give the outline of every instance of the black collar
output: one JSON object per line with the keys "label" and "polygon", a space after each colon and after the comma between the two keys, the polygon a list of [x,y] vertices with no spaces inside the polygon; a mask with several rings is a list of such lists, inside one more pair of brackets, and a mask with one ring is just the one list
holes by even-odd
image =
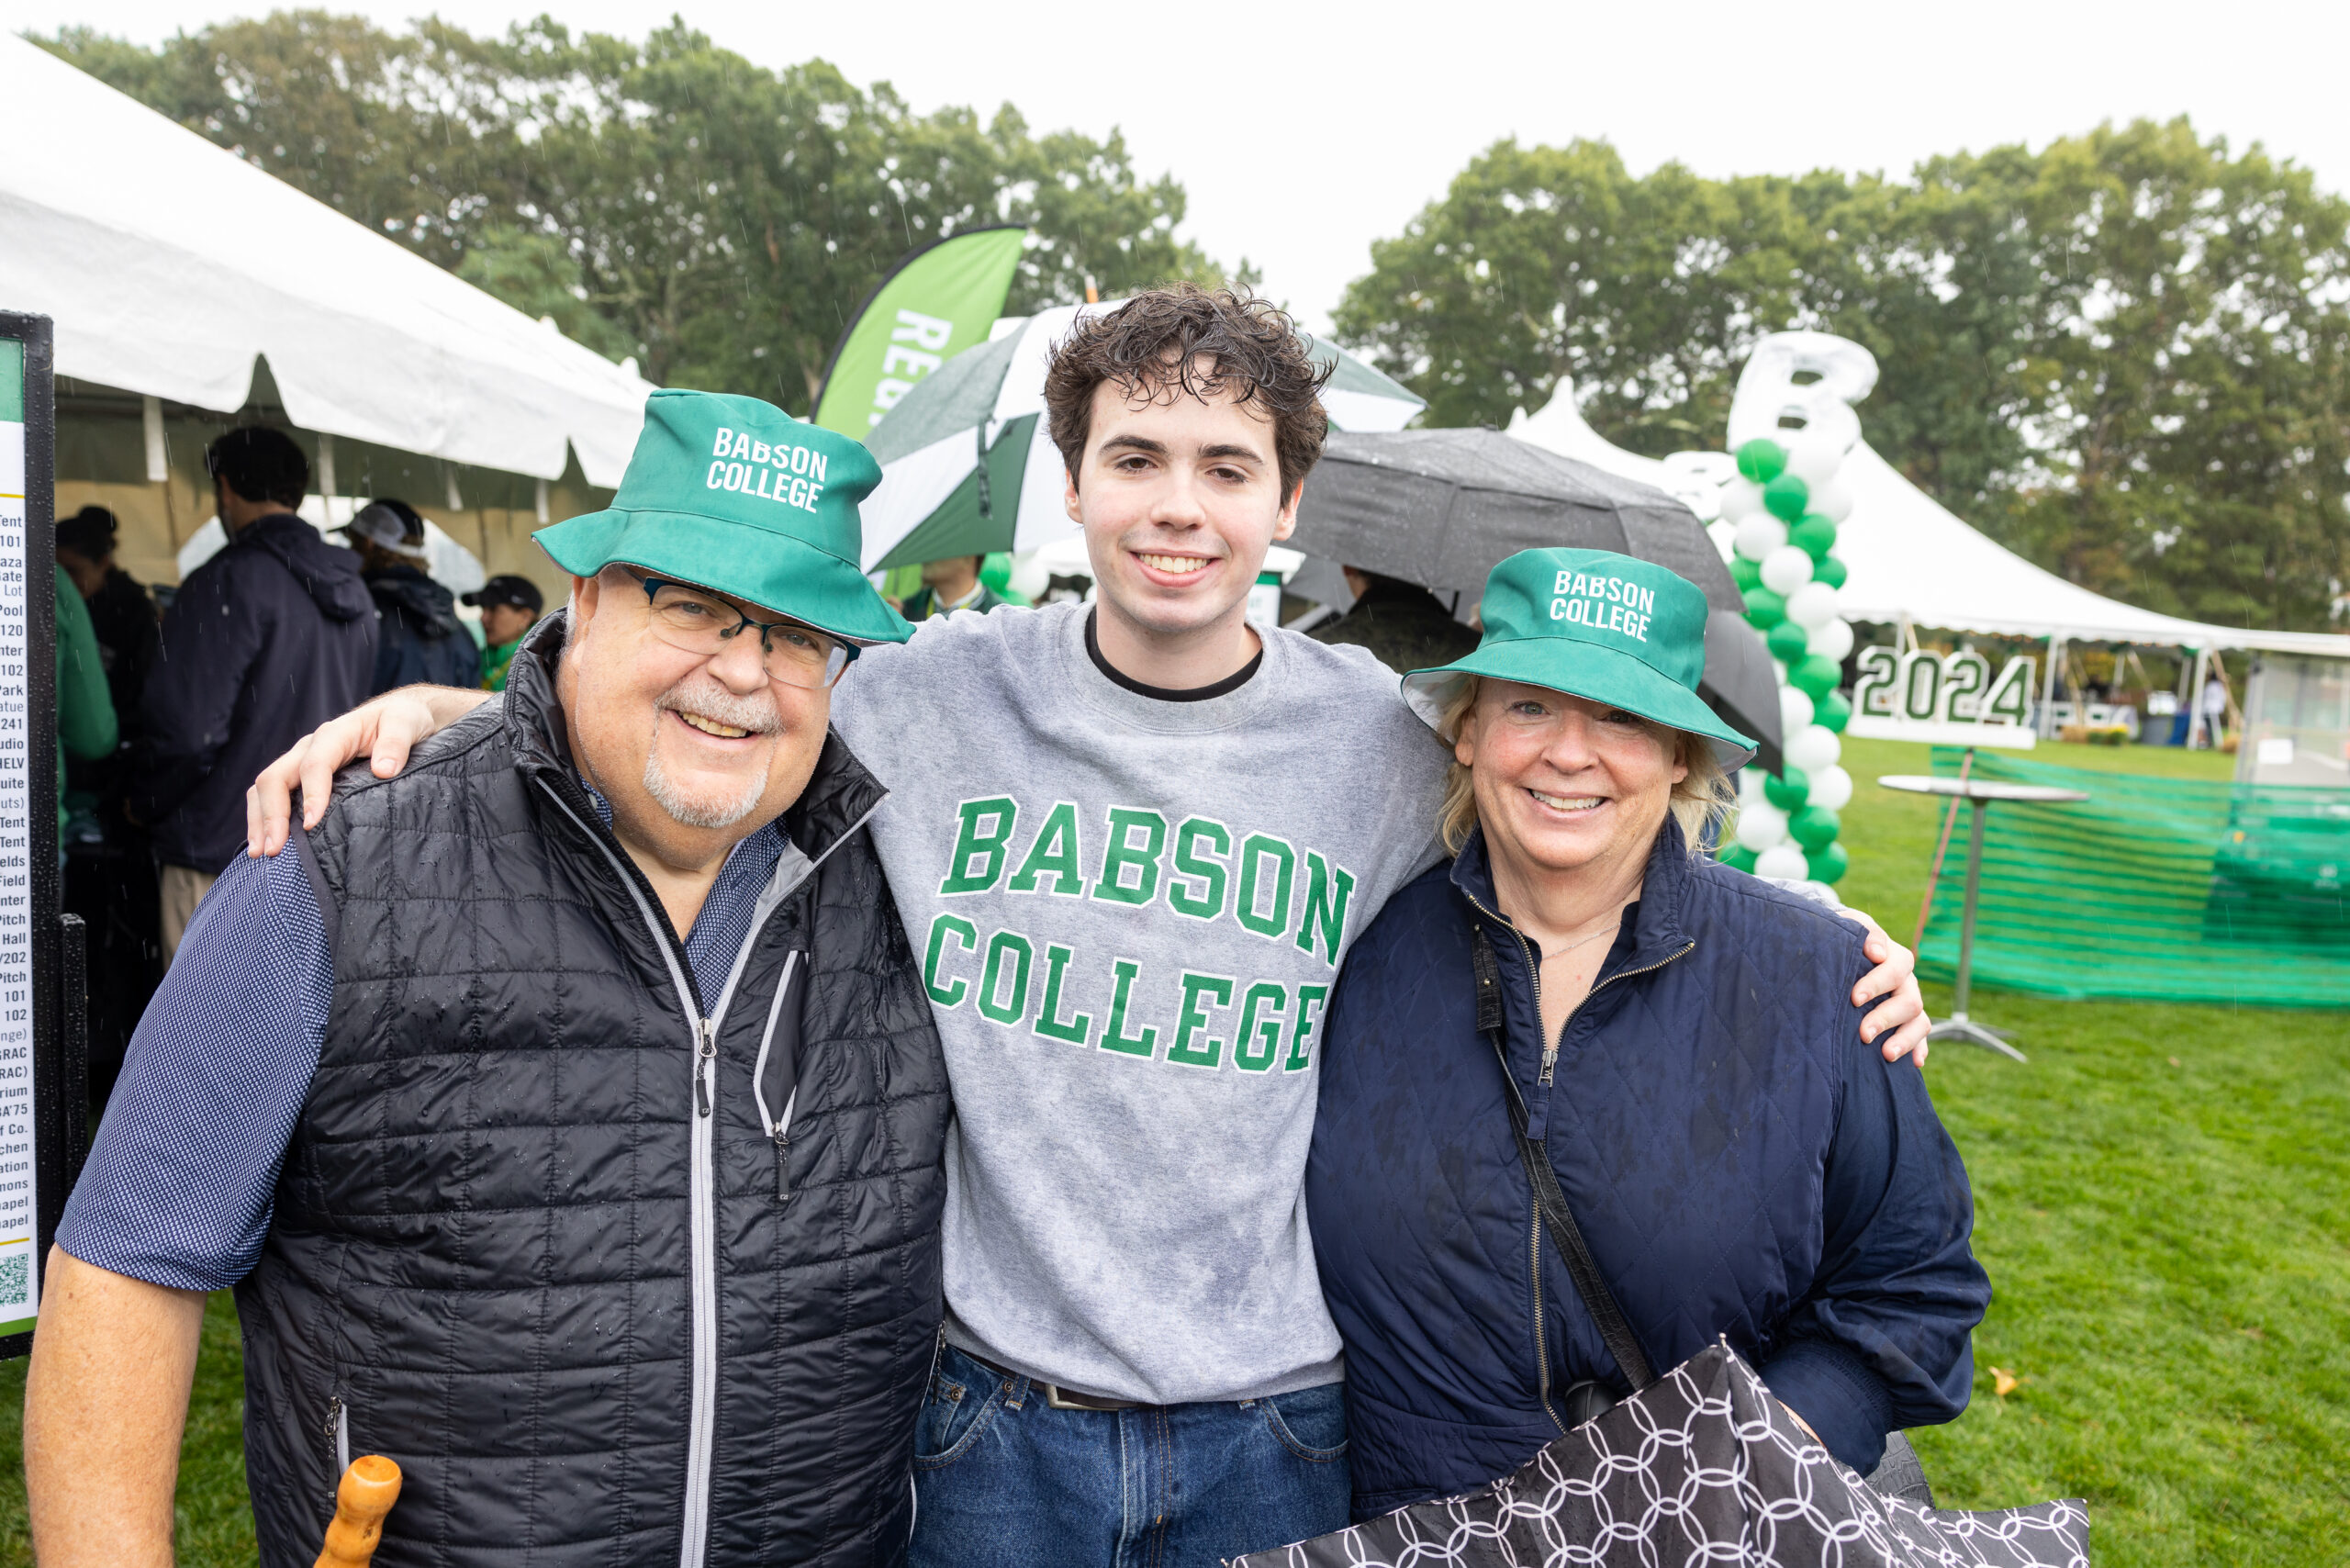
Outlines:
{"label": "black collar", "polygon": [[1181,689],[1154,687],[1138,682],[1113,666],[1100,651],[1096,632],[1096,611],[1087,610],[1084,635],[1086,652],[1096,668],[1114,684],[1139,696],[1158,700],[1177,702],[1199,701],[1224,696],[1238,689],[1255,676],[1263,663],[1264,652],[1261,644],[1257,653],[1245,666],[1228,677],[1206,686]]}

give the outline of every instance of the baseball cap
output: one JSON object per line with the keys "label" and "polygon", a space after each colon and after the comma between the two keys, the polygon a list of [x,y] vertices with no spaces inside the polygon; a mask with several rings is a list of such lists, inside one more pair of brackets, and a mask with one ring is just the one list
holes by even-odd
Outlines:
{"label": "baseball cap", "polygon": [[903,642],[913,629],[883,600],[859,568],[862,539],[858,504],[880,480],[879,465],[861,444],[754,398],[663,388],[648,396],[643,430],[610,508],[540,529],[533,536],[560,568],[576,577],[590,577],[613,563],[632,564],[659,576],[711,588],[783,614],[853,644]]}
{"label": "baseball cap", "polygon": [[543,597],[538,587],[529,579],[516,575],[498,575],[488,578],[480,588],[460,595],[462,602],[474,607],[513,606],[526,609],[536,614],[543,610]]}
{"label": "baseball cap", "polygon": [[1403,695],[1415,712],[1433,727],[1461,682],[1472,675],[1538,686],[1609,705],[1706,739],[1726,771],[1743,766],[1756,751],[1755,742],[1732,728],[1695,694],[1704,668],[1707,606],[1701,589],[1667,568],[1617,553],[1551,547],[1520,552],[1502,561],[1490,575],[1482,605],[1484,633],[1476,650],[1449,665],[1410,672],[1403,678]]}
{"label": "baseball cap", "polygon": [[396,554],[421,563],[430,557],[425,544],[422,519],[404,503],[378,498],[362,509],[341,532],[354,539],[364,538]]}

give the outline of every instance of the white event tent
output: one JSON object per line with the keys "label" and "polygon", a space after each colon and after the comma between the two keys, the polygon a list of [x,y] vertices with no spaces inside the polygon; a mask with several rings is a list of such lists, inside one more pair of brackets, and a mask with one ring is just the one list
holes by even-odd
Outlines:
{"label": "white event tent", "polygon": [[0,307],[52,317],[58,375],[204,409],[232,413],[245,405],[263,355],[289,420],[303,430],[543,480],[560,479],[573,453],[588,485],[617,487],[639,431],[649,383],[423,259],[14,35],[0,35],[0,140],[18,151],[0,167]]}
{"label": "white event tent", "polygon": [[[2145,610],[2095,594],[2023,559],[1963,521],[1917,487],[1863,442],[1853,448],[1839,476],[1853,495],[1853,510],[1839,530],[1836,549],[1850,575],[1838,598],[1845,618],[1988,634],[2220,650],[2245,649],[2350,659],[2350,635],[2250,630],[2208,624]],[[1537,414],[1515,418],[1508,432],[1539,446],[1666,489],[1710,518],[1710,492],[1730,470],[1728,454],[1681,454],[1669,463],[1627,452],[1604,440],[1581,416],[1564,379],[1551,402]]]}

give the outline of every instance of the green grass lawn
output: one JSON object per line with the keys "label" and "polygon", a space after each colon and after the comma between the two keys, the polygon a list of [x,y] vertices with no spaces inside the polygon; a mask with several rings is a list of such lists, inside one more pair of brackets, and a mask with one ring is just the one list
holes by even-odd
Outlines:
{"label": "green grass lawn", "polygon": [[[1998,1294],[1976,1340],[1975,1400],[1960,1422],[1918,1435],[1918,1449],[1945,1506],[1986,1506],[2071,1495],[2090,1500],[2099,1568],[2244,1564],[2265,1568],[2330,1568],[2350,1561],[2350,1018],[2340,1013],[2064,1002],[1978,989],[1975,1013],[2019,1034],[2028,1066],[1959,1046],[1939,1049],[1927,1070],[1936,1100],[1971,1169],[1978,1204],[1975,1245]],[[254,1558],[241,1473],[239,1357],[234,1319],[224,1296],[208,1317],[179,1493],[181,1562],[228,1567]],[[1876,788],[1879,774],[1930,771],[1921,745],[1851,741],[1844,762],[1860,784],[1844,821],[1853,864],[1841,891],[1906,940],[1914,924],[1940,803]],[[2034,755],[2074,766],[2226,778],[2233,759],[2150,748],[2052,746]],[[0,1563],[28,1562],[16,1428],[0,1422]],[[0,1370],[0,1401],[21,1401],[22,1362]],[[2004,1398],[1994,1392],[1994,1366],[2020,1380]]]}

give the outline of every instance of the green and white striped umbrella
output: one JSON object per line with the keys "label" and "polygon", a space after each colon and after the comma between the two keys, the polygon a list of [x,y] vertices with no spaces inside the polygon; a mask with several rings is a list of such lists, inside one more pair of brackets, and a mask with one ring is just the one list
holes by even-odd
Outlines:
{"label": "green and white striped umbrella", "polygon": [[[1032,550],[1075,532],[1063,509],[1064,465],[1045,428],[1043,388],[1050,351],[1080,318],[1117,308],[1115,301],[1043,311],[1002,338],[957,355],[913,386],[865,440],[884,470],[881,484],[862,505],[865,569],[871,571],[967,554]],[[1331,343],[1307,339],[1315,358],[1337,363],[1322,398],[1335,428],[1353,431],[1399,431],[1425,404],[1404,387]]]}

